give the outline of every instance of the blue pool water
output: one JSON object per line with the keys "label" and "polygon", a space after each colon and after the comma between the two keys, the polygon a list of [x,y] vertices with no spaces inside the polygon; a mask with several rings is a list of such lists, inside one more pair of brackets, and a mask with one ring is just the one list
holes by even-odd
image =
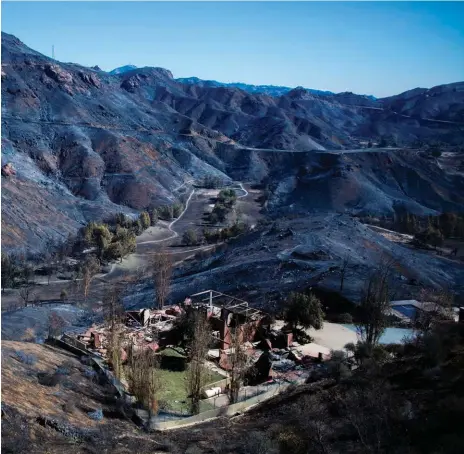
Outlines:
{"label": "blue pool water", "polygon": [[407,317],[411,319],[415,318],[417,314],[417,309],[415,306],[411,305],[402,305],[398,306],[395,306],[391,308],[399,312]]}
{"label": "blue pool water", "polygon": [[[411,337],[413,333],[413,330],[405,328],[396,328],[387,328],[381,338],[380,341],[381,344],[389,344],[393,343],[397,344],[399,343],[403,343],[405,337]],[[356,332],[356,328],[355,325],[344,324],[345,327],[351,330]]]}

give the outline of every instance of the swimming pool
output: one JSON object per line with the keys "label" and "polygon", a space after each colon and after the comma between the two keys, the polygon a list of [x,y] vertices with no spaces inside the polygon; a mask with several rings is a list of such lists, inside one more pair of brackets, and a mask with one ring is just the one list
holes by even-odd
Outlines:
{"label": "swimming pool", "polygon": [[418,311],[418,310],[415,306],[411,305],[400,305],[396,306],[392,306],[392,309],[397,311],[404,315],[410,319],[412,320],[416,318]]}
{"label": "swimming pool", "polygon": [[[391,327],[387,328],[381,337],[379,342],[382,344],[399,344],[404,343],[404,338],[411,337],[413,334],[413,330],[405,328],[399,328]],[[357,332],[355,325],[344,324],[345,327],[353,331]]]}

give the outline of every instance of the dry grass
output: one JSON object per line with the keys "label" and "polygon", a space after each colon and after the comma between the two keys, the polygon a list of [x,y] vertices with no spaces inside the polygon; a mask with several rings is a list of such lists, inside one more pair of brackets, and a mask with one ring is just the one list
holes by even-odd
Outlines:
{"label": "dry grass", "polygon": [[[76,357],[62,350],[49,346],[22,342],[2,341],[2,402],[17,409],[24,417],[31,418],[44,415],[68,421],[71,425],[94,427],[101,423],[92,420],[87,416],[87,411],[103,406],[98,400],[99,395],[104,396],[99,386],[92,382],[82,374],[83,367]],[[70,374],[63,377],[63,381],[70,385],[65,388],[59,384],[53,387],[44,386],[39,383],[37,376],[37,372],[53,373],[57,368],[65,363],[70,366]],[[29,355],[34,355],[38,361],[33,365],[22,364],[15,356],[15,351],[21,351]],[[76,406],[76,410],[71,413],[65,411],[65,406],[70,403]]]}

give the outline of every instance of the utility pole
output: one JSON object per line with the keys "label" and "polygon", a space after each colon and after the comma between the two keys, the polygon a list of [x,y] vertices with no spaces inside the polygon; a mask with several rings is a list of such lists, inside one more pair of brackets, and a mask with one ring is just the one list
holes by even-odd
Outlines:
{"label": "utility pole", "polygon": [[54,44],[53,46],[52,44],[52,58],[54,61],[55,57]]}

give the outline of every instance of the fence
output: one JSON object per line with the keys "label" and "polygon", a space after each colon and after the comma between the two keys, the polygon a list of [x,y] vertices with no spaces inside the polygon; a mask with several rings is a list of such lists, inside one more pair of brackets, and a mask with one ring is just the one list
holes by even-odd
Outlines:
{"label": "fence", "polygon": [[62,341],[67,344],[77,348],[83,351],[87,351],[87,345],[84,343],[66,334],[64,334],[61,338]]}
{"label": "fence", "polygon": [[150,429],[155,430],[168,430],[192,425],[219,417],[232,416],[247,411],[252,407],[269,399],[288,389],[292,385],[288,383],[279,383],[281,384],[263,385],[271,388],[250,398],[246,398],[246,394],[242,396],[240,401],[234,404],[222,406],[209,410],[205,411],[193,416],[181,418],[173,420],[171,415],[159,415],[150,420]]}

